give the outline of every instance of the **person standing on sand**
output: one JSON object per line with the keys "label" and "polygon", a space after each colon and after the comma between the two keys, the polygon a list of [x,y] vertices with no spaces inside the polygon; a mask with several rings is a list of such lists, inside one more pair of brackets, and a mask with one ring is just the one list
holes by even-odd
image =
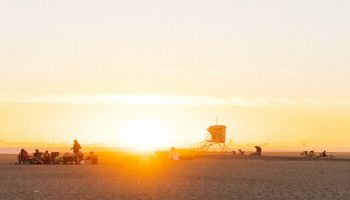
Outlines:
{"label": "person standing on sand", "polygon": [[241,156],[244,156],[244,151],[240,149],[238,150]]}
{"label": "person standing on sand", "polygon": [[81,147],[77,140],[75,138],[74,142],[73,147],[70,149],[74,151],[73,152],[76,158],[76,164],[79,164],[81,160],[80,159],[80,151]]}
{"label": "person standing on sand", "polygon": [[256,155],[261,156],[262,148],[259,146],[255,146],[256,151],[255,154]]}
{"label": "person standing on sand", "polygon": [[74,140],[74,143],[72,148],[70,149],[74,151],[72,152],[76,155],[79,154],[81,147],[77,140]]}

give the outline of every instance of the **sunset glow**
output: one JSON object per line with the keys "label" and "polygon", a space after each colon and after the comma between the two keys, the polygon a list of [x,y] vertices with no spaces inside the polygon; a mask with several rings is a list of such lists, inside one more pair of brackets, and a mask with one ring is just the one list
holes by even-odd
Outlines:
{"label": "sunset glow", "polygon": [[120,139],[120,145],[125,145],[123,147],[138,150],[143,150],[150,151],[155,150],[158,148],[163,148],[169,146],[169,133],[163,124],[155,121],[147,120],[138,120],[129,122],[122,126],[120,131],[121,135],[117,140]]}
{"label": "sunset glow", "polygon": [[265,144],[270,149],[282,149],[283,144],[289,144],[288,149],[300,150],[306,147],[323,149],[326,142],[330,150],[350,151],[350,78],[350,48],[349,3],[345,1],[322,1],[315,7],[311,2],[279,1],[260,2],[236,1],[215,2],[211,1],[107,1],[101,4],[88,0],[84,1],[50,2],[28,2],[8,1],[2,3],[0,15],[1,22],[0,73],[0,139],[3,143],[29,141],[35,143],[71,143],[75,137],[84,145],[99,144],[108,146],[149,150],[174,146],[187,147],[204,139],[207,126],[217,123],[224,124],[228,127],[227,138],[239,145]]}

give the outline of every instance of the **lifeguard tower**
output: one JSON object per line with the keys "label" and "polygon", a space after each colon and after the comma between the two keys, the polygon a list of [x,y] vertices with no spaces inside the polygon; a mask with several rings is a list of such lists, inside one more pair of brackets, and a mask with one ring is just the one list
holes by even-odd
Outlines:
{"label": "lifeguard tower", "polygon": [[231,151],[229,147],[225,144],[226,138],[226,126],[224,125],[212,125],[206,130],[209,132],[210,136],[209,138],[204,140],[205,141],[200,142],[198,146],[194,148],[194,149],[198,151],[211,152],[229,152]]}

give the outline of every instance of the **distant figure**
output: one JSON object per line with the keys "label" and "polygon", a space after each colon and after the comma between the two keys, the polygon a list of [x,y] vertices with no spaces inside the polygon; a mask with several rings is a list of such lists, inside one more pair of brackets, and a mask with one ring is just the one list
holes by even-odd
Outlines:
{"label": "distant figure", "polygon": [[82,160],[81,156],[82,158],[82,154],[80,154],[80,151],[81,147],[77,140],[74,140],[74,143],[72,148],[70,149],[73,150],[74,155],[76,159],[76,161],[75,159],[76,164],[80,164],[81,159]]}
{"label": "distant figure", "polygon": [[308,151],[304,151],[299,154],[302,155],[307,156],[308,155]]}
{"label": "distant figure", "polygon": [[43,155],[42,158],[43,156],[43,163],[46,164],[51,164],[51,160],[52,162],[51,157],[51,156],[48,151],[49,150],[46,150]]}
{"label": "distant figure", "polygon": [[43,164],[42,155],[42,153],[38,150],[40,149],[36,149],[34,153],[33,154],[34,158],[33,159],[33,164]]}
{"label": "distant figure", "polygon": [[76,155],[79,154],[81,147],[77,140],[74,140],[74,143],[72,148],[70,149],[74,151],[72,152]]}
{"label": "distant figure", "polygon": [[23,149],[21,149],[20,153],[18,155],[17,160],[18,158],[18,163],[19,165],[23,164],[27,164],[25,163],[29,162],[29,156],[27,152],[28,151],[26,151]]}
{"label": "distant figure", "polygon": [[245,152],[240,149],[238,150],[241,156],[245,156],[244,155]]}
{"label": "distant figure", "polygon": [[170,160],[180,160],[176,152],[176,149],[173,147],[172,146],[169,152],[168,157]]}
{"label": "distant figure", "polygon": [[235,157],[236,153],[233,149],[232,153]]}
{"label": "distant figure", "polygon": [[321,157],[328,157],[328,156],[325,150],[321,153]]}
{"label": "distant figure", "polygon": [[261,156],[262,148],[259,146],[255,146],[256,151],[255,154],[256,155]]}

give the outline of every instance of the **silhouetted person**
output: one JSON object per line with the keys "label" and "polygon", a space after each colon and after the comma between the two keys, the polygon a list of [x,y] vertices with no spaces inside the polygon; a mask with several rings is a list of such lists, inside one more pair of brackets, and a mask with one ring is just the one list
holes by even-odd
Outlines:
{"label": "silhouetted person", "polygon": [[24,164],[28,161],[29,161],[29,157],[28,152],[23,149],[21,149],[20,153],[18,155],[17,160],[18,158],[18,163],[19,165]]}
{"label": "silhouetted person", "polygon": [[262,151],[262,148],[259,146],[255,146],[256,151],[255,154],[256,155],[260,156]]}
{"label": "silhouetted person", "polygon": [[33,154],[34,158],[33,159],[33,163],[36,164],[43,164],[42,155],[40,151],[38,150],[40,149],[36,149],[34,153]]}
{"label": "silhouetted person", "polygon": [[308,155],[308,151],[304,151],[300,154],[306,156]]}
{"label": "silhouetted person", "polygon": [[43,155],[42,158],[43,156],[43,163],[46,164],[51,164],[51,156],[47,150],[46,150]]}
{"label": "silhouetted person", "polygon": [[76,164],[80,164],[80,160],[82,160],[81,158],[82,154],[81,156],[80,151],[81,147],[77,140],[74,140],[74,143],[72,148],[70,149],[72,149],[76,159],[75,162],[76,160]]}
{"label": "silhouetted person", "polygon": [[244,156],[244,151],[243,151],[240,149],[238,150],[241,156]]}
{"label": "silhouetted person", "polygon": [[76,155],[79,154],[81,147],[77,140],[74,140],[74,143],[72,148],[70,149],[74,151],[72,152]]}
{"label": "silhouetted person", "polygon": [[328,156],[325,150],[321,153],[321,157],[328,157]]}

